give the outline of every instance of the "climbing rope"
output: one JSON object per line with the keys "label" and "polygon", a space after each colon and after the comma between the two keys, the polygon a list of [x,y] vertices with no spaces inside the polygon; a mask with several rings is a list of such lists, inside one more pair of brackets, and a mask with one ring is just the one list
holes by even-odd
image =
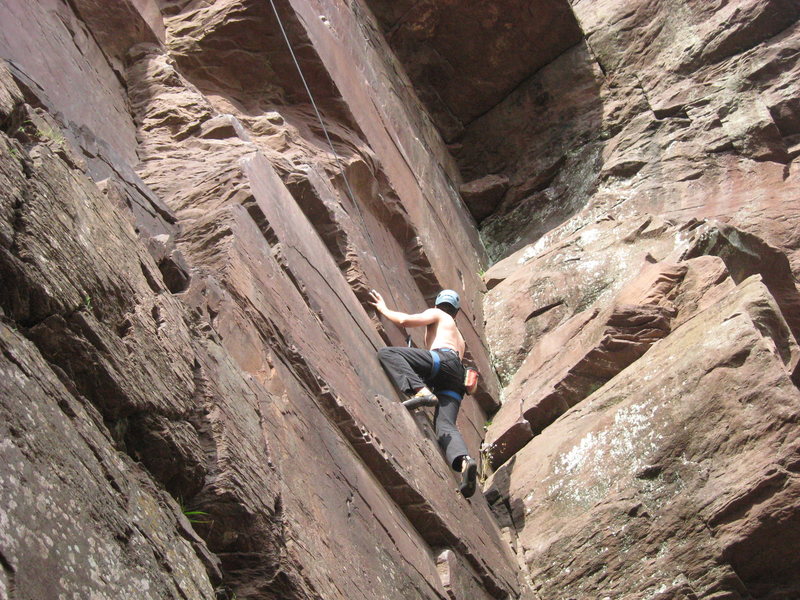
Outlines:
{"label": "climbing rope", "polygon": [[[334,157],[339,170],[345,183],[348,197],[358,212],[372,255],[376,262],[387,290],[395,306],[398,306],[397,301],[388,283],[382,262],[378,256],[373,241],[362,212],[353,192],[348,179],[342,162],[335,148],[316,102],[305,77],[276,6],[274,0],[269,0],[280,30],[312,106],[319,123]],[[400,328],[406,333],[406,340],[410,343],[411,337],[404,328]]]}

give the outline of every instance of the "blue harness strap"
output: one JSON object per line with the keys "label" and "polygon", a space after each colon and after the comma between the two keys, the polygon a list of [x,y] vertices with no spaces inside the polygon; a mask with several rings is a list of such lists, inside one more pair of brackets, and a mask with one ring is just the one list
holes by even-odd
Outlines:
{"label": "blue harness strap", "polygon": [[440,369],[440,364],[441,360],[439,355],[431,349],[430,353],[433,363],[431,371],[430,378],[432,381],[436,376]]}
{"label": "blue harness strap", "polygon": [[453,390],[437,390],[434,392],[437,396],[442,395],[452,398],[456,400],[461,401],[463,397],[462,395]]}

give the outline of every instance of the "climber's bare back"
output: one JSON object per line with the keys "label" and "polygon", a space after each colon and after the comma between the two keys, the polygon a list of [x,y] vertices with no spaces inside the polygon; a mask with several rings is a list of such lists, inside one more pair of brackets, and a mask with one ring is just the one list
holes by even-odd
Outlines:
{"label": "climber's bare back", "polygon": [[465,349],[465,343],[463,337],[460,333],[453,318],[445,312],[437,308],[427,309],[423,314],[430,313],[436,319],[427,325],[426,332],[426,345],[428,349],[441,348],[449,348],[458,352],[459,356],[463,358]]}

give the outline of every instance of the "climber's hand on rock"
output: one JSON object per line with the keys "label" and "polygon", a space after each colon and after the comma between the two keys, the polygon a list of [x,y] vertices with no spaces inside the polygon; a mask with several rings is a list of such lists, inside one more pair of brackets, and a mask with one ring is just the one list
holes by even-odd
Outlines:
{"label": "climber's hand on rock", "polygon": [[384,300],[380,293],[375,290],[371,290],[370,295],[370,302],[379,312],[383,313],[386,308],[386,305]]}

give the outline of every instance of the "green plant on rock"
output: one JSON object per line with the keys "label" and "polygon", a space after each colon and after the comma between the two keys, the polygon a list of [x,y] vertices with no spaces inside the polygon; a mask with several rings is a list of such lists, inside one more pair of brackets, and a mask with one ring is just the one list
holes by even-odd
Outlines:
{"label": "green plant on rock", "polygon": [[66,140],[63,134],[58,130],[52,128],[46,125],[37,129],[39,135],[45,139],[49,140],[53,142],[59,146],[63,146]]}
{"label": "green plant on rock", "polygon": [[209,516],[209,513],[199,510],[183,510],[184,517],[185,515],[188,521],[193,524],[209,524],[212,522],[210,520],[203,518]]}
{"label": "green plant on rock", "polygon": [[43,140],[47,140],[52,142],[58,146],[64,146],[66,142],[66,138],[60,130],[52,127],[46,123],[38,124],[30,120],[25,120],[20,126],[17,131],[27,136],[35,137]]}
{"label": "green plant on rock", "polygon": [[186,506],[182,498],[178,498],[178,503],[182,513],[191,524],[209,524],[213,521],[204,518],[209,516],[209,513],[201,510],[191,509]]}

